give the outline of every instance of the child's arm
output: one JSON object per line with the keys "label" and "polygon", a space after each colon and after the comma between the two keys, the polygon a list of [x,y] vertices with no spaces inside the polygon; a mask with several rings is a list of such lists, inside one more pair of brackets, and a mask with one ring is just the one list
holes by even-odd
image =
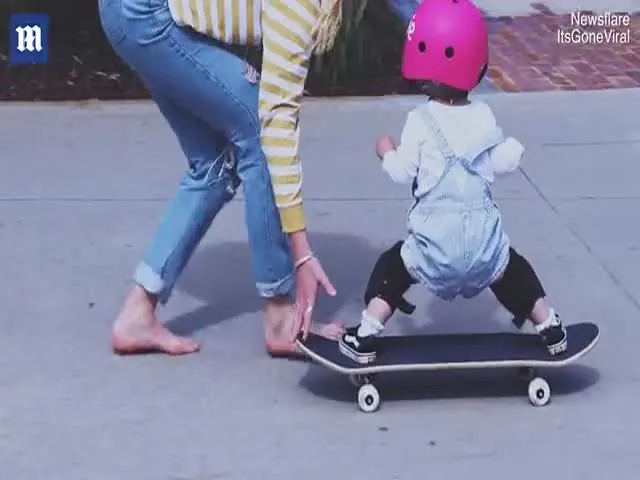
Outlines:
{"label": "child's arm", "polygon": [[489,158],[489,162],[491,166],[491,170],[497,175],[506,174],[515,171],[518,167],[524,152],[524,146],[513,137],[508,137],[501,142],[487,151]]}
{"label": "child's arm", "polygon": [[382,168],[391,178],[394,182],[402,184],[411,184],[417,175],[420,161],[420,152],[421,146],[424,142],[424,125],[422,121],[415,112],[409,112],[406,122],[401,135],[400,143],[395,149],[393,144],[388,137],[383,137],[378,141],[377,152],[382,161]]}

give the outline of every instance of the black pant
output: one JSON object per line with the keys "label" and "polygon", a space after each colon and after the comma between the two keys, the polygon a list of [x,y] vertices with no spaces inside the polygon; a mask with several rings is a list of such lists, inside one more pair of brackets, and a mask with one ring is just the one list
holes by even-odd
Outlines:
{"label": "black pant", "polygon": [[541,283],[532,267],[527,260],[510,247],[509,253],[510,255],[508,264],[501,278],[489,287],[492,291],[499,301],[514,317],[514,321],[519,327],[529,317],[536,302],[541,298],[547,296],[541,284]]}
{"label": "black pant", "polygon": [[[502,277],[489,287],[502,305],[513,315],[515,324],[519,327],[529,318],[535,304],[539,299],[547,296],[534,270],[527,260],[510,247],[509,252],[509,260]],[[401,256],[402,241],[399,241],[381,255],[376,264],[370,277],[365,293],[365,306],[374,296],[382,299],[391,307],[392,311],[398,308],[408,314],[412,312],[414,307],[406,302],[403,297],[407,290],[416,282],[407,271]]]}

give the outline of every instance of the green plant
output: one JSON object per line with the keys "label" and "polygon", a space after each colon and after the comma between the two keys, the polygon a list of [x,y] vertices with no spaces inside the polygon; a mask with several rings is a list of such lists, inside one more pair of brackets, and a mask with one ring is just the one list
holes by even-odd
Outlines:
{"label": "green plant", "polygon": [[401,19],[391,12],[386,1],[378,0],[343,0],[343,23],[334,47],[331,51],[312,60],[311,71],[314,81],[327,85],[347,84],[369,78],[379,72],[397,67],[400,61],[405,28]]}

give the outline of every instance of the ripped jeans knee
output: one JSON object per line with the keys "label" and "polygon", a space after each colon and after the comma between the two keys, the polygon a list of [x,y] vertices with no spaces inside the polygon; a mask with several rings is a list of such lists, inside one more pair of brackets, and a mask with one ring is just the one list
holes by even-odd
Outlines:
{"label": "ripped jeans knee", "polygon": [[231,143],[214,159],[201,162],[191,160],[188,171],[185,174],[181,183],[181,188],[192,189],[204,188],[209,189],[220,189],[223,196],[228,200],[234,197],[241,182],[237,169],[238,163],[236,149]]}

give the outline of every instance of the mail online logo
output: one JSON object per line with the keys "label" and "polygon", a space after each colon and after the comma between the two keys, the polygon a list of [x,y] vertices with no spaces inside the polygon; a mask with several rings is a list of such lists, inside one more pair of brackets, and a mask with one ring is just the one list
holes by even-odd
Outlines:
{"label": "mail online logo", "polygon": [[28,13],[19,13],[10,15],[9,36],[9,63],[13,65],[18,64],[47,64],[49,56],[49,16],[46,14]]}

